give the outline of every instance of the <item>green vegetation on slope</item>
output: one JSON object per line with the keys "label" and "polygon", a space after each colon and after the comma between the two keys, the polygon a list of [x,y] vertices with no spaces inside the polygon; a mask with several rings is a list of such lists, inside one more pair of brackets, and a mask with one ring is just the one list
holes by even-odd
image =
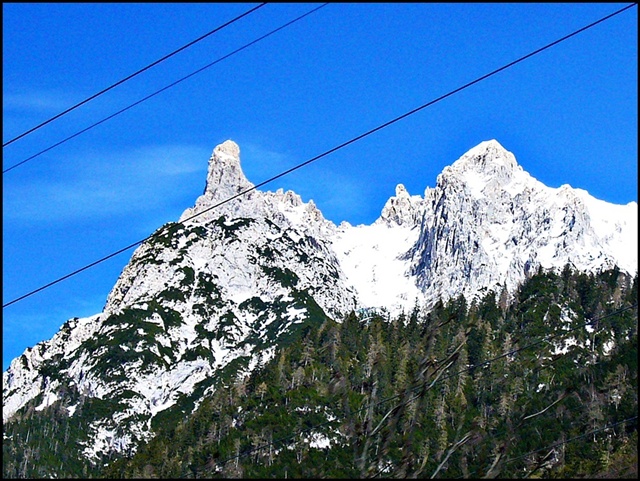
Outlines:
{"label": "green vegetation on slope", "polygon": [[[153,422],[157,435],[131,455],[120,459],[103,458],[91,463],[80,455],[91,422],[120,408],[120,401],[97,400],[65,387],[60,400],[42,410],[35,409],[43,399],[35,399],[4,426],[3,477],[85,477],[102,478],[245,477],[249,478],[320,477],[338,478],[369,477],[540,477],[544,478],[591,477],[637,478],[637,277],[632,281],[615,270],[596,275],[574,273],[568,268],[558,275],[540,271],[525,283],[511,304],[491,293],[469,306],[463,297],[436,305],[433,310],[391,318],[385,313],[350,314],[339,323],[325,317],[306,292],[300,291],[295,305],[308,307],[308,320],[291,326],[272,359],[244,378],[247,358],[241,358],[218,376],[217,388],[193,411],[192,396]],[[142,340],[151,343],[154,326],[132,309],[117,321],[131,323]],[[152,306],[166,326],[178,321],[159,306]],[[52,379],[63,379],[53,363],[45,367]],[[283,310],[276,303],[255,308]],[[77,406],[69,418],[67,406]]]}

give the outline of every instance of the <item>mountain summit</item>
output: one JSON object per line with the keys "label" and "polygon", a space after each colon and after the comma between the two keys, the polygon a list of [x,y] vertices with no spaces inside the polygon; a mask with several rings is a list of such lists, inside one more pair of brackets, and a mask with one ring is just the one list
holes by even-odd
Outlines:
{"label": "mountain summit", "polygon": [[[584,192],[566,186],[556,189],[548,187],[533,178],[518,165],[513,154],[506,151],[496,140],[480,143],[461,157],[438,176],[436,188],[425,193],[425,220],[419,238],[406,257],[411,260],[411,272],[427,299],[446,298],[462,293],[470,297],[484,290],[505,288],[510,292],[538,267],[560,270],[566,263],[577,269],[592,272],[616,265],[632,275],[637,271],[637,257],[627,256],[618,246],[625,244],[634,249],[637,244],[637,203],[621,206],[601,203]],[[614,240],[598,228],[607,218],[612,231],[618,232]]]}
{"label": "mountain summit", "polygon": [[491,140],[482,142],[467,152],[450,167],[454,170],[467,171],[471,170],[481,175],[495,177],[497,180],[508,181],[511,177],[514,171],[522,171],[522,167],[518,165],[514,155],[508,151],[496,140]]}
{"label": "mountain summit", "polygon": [[71,418],[82,410],[86,427],[78,454],[94,461],[115,452],[129,452],[152,435],[155,428],[169,412],[188,414],[210,393],[232,376],[249,372],[273,357],[277,347],[285,344],[310,323],[320,323],[329,318],[339,321],[352,310],[377,308],[397,313],[430,306],[462,294],[471,300],[491,291],[508,294],[539,269],[561,270],[567,264],[577,271],[596,272],[616,266],[633,277],[637,272],[637,203],[614,205],[592,198],[587,192],[567,186],[552,189],[533,179],[495,139],[480,143],[442,171],[434,188],[426,188],[424,196],[410,195],[400,183],[373,225],[336,225],[325,219],[313,200],[305,203],[293,191],[264,192],[252,189],[241,168],[239,146],[229,140],[213,149],[204,191],[176,222],[161,227],[135,251],[107,298],[103,312],[87,318],[68,320],[53,338],[26,350],[3,374],[3,421],[29,410],[37,412],[56,404]]}
{"label": "mountain summit", "polygon": [[[236,214],[245,211],[245,207],[249,205],[255,196],[253,189],[254,185],[248,181],[240,165],[240,148],[235,142],[228,140],[215,147],[209,160],[207,177],[204,192],[197,200],[194,207],[184,212],[180,219],[180,223],[194,215],[203,216],[206,220],[220,215],[220,210]],[[240,199],[229,200],[248,190]],[[207,213],[215,209],[215,212]]]}
{"label": "mountain summit", "polygon": [[220,201],[225,200],[233,195],[253,187],[253,185],[246,178],[240,166],[240,150],[237,144],[230,140],[228,140],[215,148],[209,161],[208,171],[205,194],[210,194],[210,199]]}

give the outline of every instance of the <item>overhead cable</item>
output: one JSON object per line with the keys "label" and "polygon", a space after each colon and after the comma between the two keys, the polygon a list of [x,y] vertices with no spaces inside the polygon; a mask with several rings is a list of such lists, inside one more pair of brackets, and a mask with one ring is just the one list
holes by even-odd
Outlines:
{"label": "overhead cable", "polygon": [[290,21],[262,36],[227,54],[189,74],[143,98],[97,122],[52,145],[45,149],[19,162],[4,170],[3,174],[39,156],[97,126],[109,120],[143,102],[180,83],[222,61],[270,36],[305,17],[326,6],[329,3],[325,3],[298,17]]}
{"label": "overhead cable", "polygon": [[[368,136],[418,112],[473,85],[515,65],[592,27],[636,5],[632,4],[581,28],[522,57],[488,73],[449,92],[376,127],[293,167],[262,182],[244,190],[218,203],[213,205],[182,221],[184,223],[250,192],[333,153]],[[58,283],[140,244],[153,236],[153,233],[145,238],[91,263],[49,283],[3,304],[4,308]]]}
{"label": "overhead cable", "polygon": [[[429,389],[438,382],[462,373],[473,370],[524,350],[535,346],[539,344],[593,324],[603,319],[614,316],[626,311],[637,307],[637,302],[636,304],[622,308],[610,313],[591,320],[587,322],[566,331],[539,339],[519,348],[511,350],[496,357],[453,373],[443,376],[440,373],[435,380],[431,382]],[[284,442],[292,439],[299,435],[308,434],[321,427],[326,426],[335,421],[328,420],[323,422],[258,446],[253,447],[238,454],[217,462],[216,465],[223,466],[229,462],[249,455],[257,451],[260,451],[276,444]],[[421,383],[405,392],[388,397],[374,404],[373,407],[377,407],[399,398],[409,393],[418,389],[422,389],[425,383]],[[354,415],[372,407],[366,405],[355,411]],[[410,399],[405,402],[408,403],[414,399]],[[520,458],[514,458],[512,461]]]}
{"label": "overhead cable", "polygon": [[267,4],[265,2],[253,8],[229,21],[207,33],[194,40],[174,51],[153,62],[152,63],[93,95],[82,101],[68,108],[62,112],[4,143],[3,148],[35,131],[92,100],[107,92],[171,57],[193,45],[248,15]]}

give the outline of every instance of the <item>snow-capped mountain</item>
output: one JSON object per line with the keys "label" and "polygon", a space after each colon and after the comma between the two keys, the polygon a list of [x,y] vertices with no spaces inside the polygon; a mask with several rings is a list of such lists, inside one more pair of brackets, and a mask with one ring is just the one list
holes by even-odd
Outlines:
{"label": "snow-capped mountain", "polygon": [[633,276],[637,271],[637,203],[614,205],[594,198],[585,191],[564,185],[559,188],[550,188],[533,178],[518,165],[514,156],[493,139],[482,143],[470,150],[439,175],[435,187],[426,189],[423,196],[409,195],[403,185],[397,185],[396,195],[388,200],[379,219],[371,226],[342,226],[332,240],[341,266],[358,294],[359,304],[371,307],[383,305],[392,310],[409,309],[416,304],[430,306],[440,297],[444,300],[463,294],[470,299],[491,289],[499,293],[504,286],[511,293],[525,278],[539,268],[561,270],[567,263],[577,270],[592,272],[616,266]]}
{"label": "snow-capped mountain", "polygon": [[547,187],[529,175],[517,164],[514,156],[495,141],[487,141],[472,149],[438,176],[436,187],[425,191],[426,215],[419,239],[405,258],[411,259],[411,272],[417,279],[417,283],[429,300],[437,296],[449,297],[461,293],[470,296],[486,288],[504,286],[511,292],[528,273],[540,266],[546,269],[561,269],[568,263],[577,270],[592,272],[616,266],[630,274],[637,272],[637,203],[633,202],[623,206],[609,204],[593,198],[587,192],[564,185],[556,189]]}
{"label": "snow-capped mountain", "polygon": [[136,250],[109,295],[102,312],[88,318],[68,320],[51,340],[38,344],[13,361],[3,376],[3,422],[30,404],[37,412],[58,401],[72,417],[90,400],[110,406],[91,413],[83,454],[89,458],[112,451],[125,452],[150,436],[162,414],[170,407],[189,413],[209,391],[226,382],[232,373],[249,370],[273,356],[276,347],[308,322],[320,322],[327,317],[336,319],[358,308],[384,308],[393,312],[434,305],[438,298],[447,299],[462,294],[471,299],[490,290],[511,292],[538,267],[561,270],[567,263],[577,270],[592,272],[616,266],[630,275],[637,274],[637,202],[616,206],[593,198],[587,192],[567,186],[550,188],[531,177],[499,143],[493,140],[477,145],[441,173],[434,188],[427,188],[423,196],[410,194],[400,184],[373,225],[334,224],[326,219],[312,201],[305,203],[292,191],[263,192],[254,189],[241,170],[239,146],[229,140],[215,148],[209,162],[206,188],[193,207],[186,210],[177,223],[166,224]]}

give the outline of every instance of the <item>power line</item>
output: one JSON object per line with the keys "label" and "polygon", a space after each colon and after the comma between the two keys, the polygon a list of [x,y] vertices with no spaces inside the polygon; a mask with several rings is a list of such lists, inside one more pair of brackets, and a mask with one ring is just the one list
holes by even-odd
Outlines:
{"label": "power line", "polygon": [[[333,153],[403,119],[420,111],[506,69],[511,67],[596,25],[636,5],[631,4],[567,35],[509,63],[455,89],[443,95],[357,136],[295,166],[224,200],[182,221],[184,223],[250,192]],[[145,238],[104,257],[51,282],[10,301],[2,306],[4,308],[75,275],[114,256],[132,248],[142,243],[153,236],[153,234]]]}
{"label": "power line", "polygon": [[[595,323],[599,321],[637,307],[637,303],[599,317],[568,330],[554,335],[548,336],[528,344],[520,348],[514,349],[494,358],[445,376],[438,375],[435,380],[431,382],[429,389],[437,382],[474,369],[478,368],[537,345],[567,334]],[[229,457],[215,464],[219,466],[224,466],[229,462],[249,455],[257,451],[260,451],[274,445],[294,438],[299,435],[307,434],[319,428],[327,425],[333,422],[328,420],[297,432],[249,449],[237,455]],[[407,395],[413,391],[424,388],[426,381],[402,393],[388,397],[374,404],[373,407],[378,407],[391,401]],[[354,416],[365,410],[370,408],[370,406],[364,406],[354,412]],[[553,446],[537,450],[527,454],[554,447]],[[409,399],[401,404],[407,404],[414,399]],[[515,458],[509,461],[515,460],[520,458]]]}
{"label": "power line", "polygon": [[93,124],[52,145],[45,149],[23,160],[4,170],[3,174],[39,156],[97,126],[113,118],[122,113],[147,100],[201,72],[220,62],[245,49],[272,35],[329,4],[325,3],[298,17],[290,21],[262,36],[222,57],[208,64],[153,93]]}
{"label": "power line", "polygon": [[626,307],[592,320],[573,328],[539,340],[508,352],[490,360],[471,366],[459,371],[443,377],[442,379],[446,379],[465,372],[471,371],[490,363],[508,356],[516,354],[519,352],[534,346],[558,337],[561,337],[576,330],[580,329],[606,318],[614,316],[637,307],[637,303]]}
{"label": "power line", "polygon": [[20,139],[81,106],[127,81],[182,51],[211,35],[246,16],[267,4],[265,2],[253,8],[205,34],[172,52],[157,60],[152,63],[117,82],[69,108],[49,119],[23,133],[3,144],[3,148]]}
{"label": "power line", "polygon": [[[562,441],[540,448],[528,452],[522,455],[512,458],[507,459],[501,462],[503,464],[507,464],[527,457],[538,452],[549,450],[554,448],[577,440],[615,427],[637,419],[639,416],[634,416],[618,422],[578,435],[564,441]],[[467,477],[471,477],[477,474],[478,470],[470,473]]]}
{"label": "power line", "polygon": [[524,458],[532,454],[559,446],[596,433],[612,428],[630,421],[632,421],[638,418],[638,416],[634,416],[623,420],[591,431],[574,437],[564,441],[558,442],[548,446],[534,450],[519,456],[505,460],[504,462],[505,464],[511,462]]}

